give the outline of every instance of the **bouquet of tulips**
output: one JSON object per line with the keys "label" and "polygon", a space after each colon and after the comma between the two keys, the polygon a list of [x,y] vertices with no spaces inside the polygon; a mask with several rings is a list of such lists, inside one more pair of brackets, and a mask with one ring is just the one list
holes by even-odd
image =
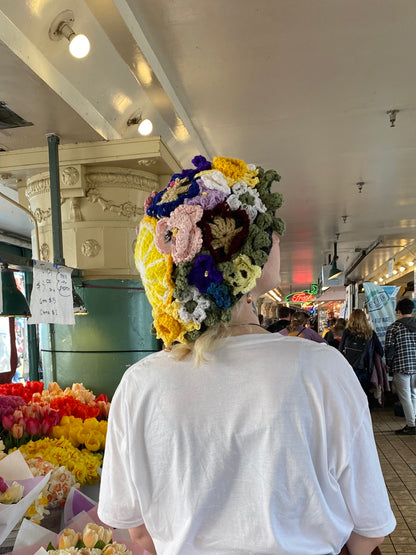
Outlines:
{"label": "bouquet of tulips", "polygon": [[7,452],[14,447],[18,447],[32,439],[36,439],[49,434],[55,425],[59,423],[60,419],[60,415],[59,411],[52,408],[48,405],[34,404],[27,405],[25,401],[20,397],[0,395],[0,405],[3,410],[0,409],[1,419],[1,427],[0,436],[4,443]]}

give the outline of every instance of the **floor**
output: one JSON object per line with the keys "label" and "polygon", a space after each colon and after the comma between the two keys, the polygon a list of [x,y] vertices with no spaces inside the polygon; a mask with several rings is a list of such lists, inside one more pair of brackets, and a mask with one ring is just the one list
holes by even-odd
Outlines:
{"label": "floor", "polygon": [[404,418],[395,416],[393,407],[383,409],[372,409],[373,427],[381,464],[391,503],[397,522],[397,526],[394,532],[386,538],[381,547],[382,555],[399,554],[409,554],[416,555],[416,436],[401,436],[395,435],[394,430],[402,428],[405,424]]}

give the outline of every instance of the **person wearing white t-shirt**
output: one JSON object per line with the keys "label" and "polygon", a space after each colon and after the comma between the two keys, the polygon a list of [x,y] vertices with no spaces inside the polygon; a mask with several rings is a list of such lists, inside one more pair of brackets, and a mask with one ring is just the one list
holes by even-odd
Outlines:
{"label": "person wearing white t-shirt", "polygon": [[136,260],[147,295],[153,307],[154,328],[169,349],[142,359],[126,372],[112,400],[101,483],[98,516],[109,526],[129,529],[132,539],[146,551],[166,555],[319,555],[338,554],[345,545],[352,555],[369,555],[395,527],[375,445],[366,397],[349,364],[335,349],[300,338],[271,334],[259,325],[254,309],[257,298],[277,285],[280,271],[279,238],[283,224],[274,214],[282,199],[269,191],[277,173],[246,165],[238,160],[215,158],[212,163],[196,156],[196,170],[174,176],[166,189],[146,199],[146,214],[140,226],[136,249]]}

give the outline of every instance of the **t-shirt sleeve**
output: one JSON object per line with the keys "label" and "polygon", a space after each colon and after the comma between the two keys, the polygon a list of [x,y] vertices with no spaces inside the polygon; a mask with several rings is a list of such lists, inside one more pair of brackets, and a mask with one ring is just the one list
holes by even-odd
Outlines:
{"label": "t-shirt sleeve", "polygon": [[130,443],[132,438],[130,427],[129,403],[126,398],[126,392],[128,388],[127,380],[123,379],[113,398],[110,409],[100,489],[98,512],[98,516],[105,524],[117,528],[131,528],[139,526],[144,523],[139,504],[139,499],[136,486],[133,481],[133,474],[129,455],[132,451]]}
{"label": "t-shirt sleeve", "polygon": [[362,422],[352,440],[349,461],[339,478],[338,482],[354,523],[354,532],[365,537],[380,537],[390,534],[396,526],[396,521],[391,509],[378,457],[372,429],[370,414],[366,409]]}

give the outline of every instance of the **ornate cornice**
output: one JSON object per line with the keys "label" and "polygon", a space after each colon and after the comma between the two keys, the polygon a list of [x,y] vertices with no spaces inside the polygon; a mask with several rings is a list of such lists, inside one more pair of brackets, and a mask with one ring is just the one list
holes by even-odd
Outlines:
{"label": "ornate cornice", "polygon": [[37,176],[28,179],[28,183],[25,191],[25,195],[30,202],[32,198],[40,194],[49,193],[50,189],[50,180],[47,176],[39,179]]}
{"label": "ornate cornice", "polygon": [[117,205],[114,201],[108,200],[102,197],[98,189],[92,188],[87,191],[86,197],[89,202],[93,203],[97,203],[101,207],[103,211],[109,211],[115,213],[120,216],[123,216],[127,218],[136,218],[144,214],[144,208],[136,206],[136,205],[129,201]]}
{"label": "ornate cornice", "polygon": [[88,170],[86,176],[87,187],[91,188],[104,187],[114,187],[139,190],[146,192],[151,192],[160,187],[156,177],[154,178],[130,172],[126,169],[123,173],[119,168],[116,171],[106,170],[107,171],[99,170],[94,171]]}

